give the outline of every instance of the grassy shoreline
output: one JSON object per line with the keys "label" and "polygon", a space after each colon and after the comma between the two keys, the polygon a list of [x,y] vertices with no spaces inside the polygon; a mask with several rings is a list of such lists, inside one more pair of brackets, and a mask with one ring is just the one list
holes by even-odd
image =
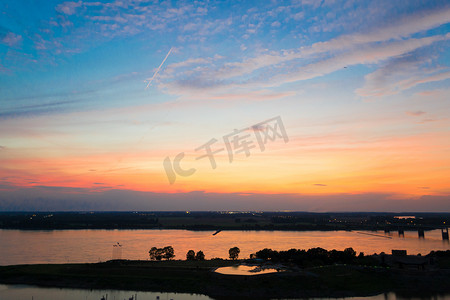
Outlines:
{"label": "grassy shoreline", "polygon": [[50,287],[93,289],[110,289],[189,293],[204,294],[216,299],[235,298],[256,298],[264,299],[275,298],[369,296],[391,291],[406,295],[431,295],[450,293],[450,288],[447,283],[450,278],[450,270],[444,269],[421,271],[404,270],[346,265],[334,265],[251,276],[225,275],[212,272],[215,268],[234,265],[243,262],[226,260],[186,261],[128,261],[124,260],[90,264],[51,264],[0,266],[0,284],[25,284]]}

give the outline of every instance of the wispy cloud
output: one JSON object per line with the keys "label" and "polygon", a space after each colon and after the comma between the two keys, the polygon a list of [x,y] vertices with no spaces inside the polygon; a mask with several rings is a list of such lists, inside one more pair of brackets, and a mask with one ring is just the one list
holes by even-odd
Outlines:
{"label": "wispy cloud", "polygon": [[[30,96],[22,96],[3,99],[10,105],[5,105],[0,110],[0,117],[7,119],[28,116],[43,115],[53,113],[62,113],[71,111],[81,107],[91,97],[96,93],[92,90],[83,90],[85,91],[59,92],[37,94]],[[64,98],[69,100],[59,100]]]}
{"label": "wispy cloud", "polygon": [[417,56],[410,53],[410,54],[398,56],[393,58],[384,65],[372,73],[365,76],[365,82],[364,86],[355,92],[362,97],[378,97],[396,94],[420,84],[445,80],[450,78],[450,69],[448,72],[445,67],[431,67],[432,60],[432,56],[428,55]]}
{"label": "wispy cloud", "polygon": [[407,111],[406,114],[412,116],[420,116],[426,113],[427,112],[422,111],[418,110],[420,111]]}
{"label": "wispy cloud", "polygon": [[72,15],[76,13],[77,8],[81,7],[83,3],[82,1],[75,2],[69,1],[68,2],[64,2],[58,5],[57,4],[56,11],[63,13],[67,15]]}
{"label": "wispy cloud", "polygon": [[325,42],[315,43],[309,51],[322,52],[332,49],[336,50],[345,49],[369,43],[393,40],[399,40],[411,36],[412,34],[422,32],[450,22],[450,6],[447,7],[436,9],[429,11],[423,11],[411,15],[407,15],[391,24],[376,26],[376,29],[372,29],[362,33],[346,34]]}
{"label": "wispy cloud", "polygon": [[352,49],[358,46],[379,42],[394,40],[399,40],[402,38],[407,37],[414,33],[421,32],[438,26],[450,22],[450,7],[426,12],[416,15],[408,16],[398,21],[394,24],[377,28],[365,33],[356,33],[341,36],[325,42],[318,42],[308,47],[308,46],[297,49],[286,50],[279,53],[264,54],[241,62],[225,64],[224,68],[221,72],[226,73],[230,77],[252,73],[254,71],[263,67],[297,59],[309,57],[328,52],[334,52]]}
{"label": "wispy cloud", "polygon": [[360,64],[376,64],[393,57],[401,55],[415,50],[421,47],[427,46],[433,43],[450,39],[450,34],[445,35],[440,35],[416,39],[411,39],[399,41],[395,41],[391,43],[374,45],[368,46],[342,54],[339,54],[329,59],[321,60],[321,61],[304,66],[300,66],[293,71],[286,74],[281,74],[275,77],[271,80],[271,84],[280,84],[302,80],[306,80],[334,72],[348,66]]}
{"label": "wispy cloud", "polygon": [[182,68],[194,65],[199,65],[211,63],[211,59],[205,58],[190,58],[186,60],[181,62],[169,64],[167,67],[167,69],[175,69]]}
{"label": "wispy cloud", "polygon": [[419,122],[420,124],[434,122],[440,121],[442,119],[432,118],[428,118],[424,119]]}
{"label": "wispy cloud", "polygon": [[[258,89],[276,87],[288,83],[316,78],[342,69],[354,65],[367,65],[372,67],[387,61],[395,59],[436,43],[449,40],[450,34],[428,36],[424,37],[422,33],[450,22],[450,6],[445,6],[438,9],[431,9],[403,16],[395,21],[383,25],[377,24],[364,32],[345,34],[324,42],[319,42],[304,47],[274,51],[264,51],[252,57],[248,57],[238,61],[223,61],[219,63],[212,63],[206,66],[200,66],[205,61],[199,61],[199,67],[170,73],[161,84],[161,88],[167,89],[169,93],[180,95],[193,94],[203,91],[208,93],[212,97],[218,94],[225,94],[229,91],[238,88]],[[445,80],[449,76],[443,69],[436,69],[421,77],[413,77],[406,81],[400,82],[400,86],[384,87],[387,91],[379,91],[374,87],[372,78],[380,78],[387,72],[387,68],[382,67],[372,75],[366,75],[366,85],[356,91],[358,95],[365,97],[386,93],[397,93],[423,83]],[[192,60],[188,60],[179,63],[179,67],[192,62]]]}
{"label": "wispy cloud", "polygon": [[2,37],[0,33],[0,39],[1,43],[5,44],[11,47],[19,46],[22,41],[22,36],[14,33],[13,32],[9,32]]}
{"label": "wispy cloud", "polygon": [[[225,63],[220,67],[213,65],[174,74],[172,78],[161,84],[163,88],[167,88],[169,92],[175,94],[196,93],[200,90],[211,93],[223,93],[227,90],[239,88],[270,88],[293,82],[307,80],[329,74],[348,66],[362,64],[377,64],[395,57],[404,55],[418,49],[440,41],[450,40],[450,34],[418,38],[413,38],[382,43],[370,44],[356,48],[351,48],[346,51],[339,51],[335,54],[331,48],[332,55],[328,54],[320,59],[316,58],[316,54],[308,54],[311,49],[301,50],[288,50],[281,53],[266,54],[235,63]],[[444,80],[448,76],[444,73],[432,77],[419,79],[414,78],[402,84],[402,90],[426,81]],[[372,94],[365,87],[356,92],[364,96]],[[309,60],[316,61],[305,65],[303,60],[309,55]]]}
{"label": "wispy cloud", "polygon": [[213,95],[208,95],[207,98],[215,100],[229,100],[231,101],[236,100],[261,101],[272,100],[276,100],[287,97],[296,95],[298,93],[294,91],[289,91],[275,92],[267,89],[265,90],[259,90],[247,92],[243,91],[243,92],[220,93]]}
{"label": "wispy cloud", "polygon": [[[158,34],[163,30],[168,29],[171,31],[176,27],[181,33],[184,28],[188,28],[191,20],[200,17],[205,16],[208,11],[208,4],[200,2],[198,3],[181,3],[173,4],[169,2],[154,3],[145,1],[136,1],[125,0],[121,1],[114,1],[109,3],[82,1],[72,1],[64,2],[56,6],[55,10],[62,15],[55,18],[49,22],[56,26],[62,26],[75,20],[80,24],[81,22],[82,27],[76,30],[72,30],[69,35],[72,41],[81,44],[86,44],[85,39],[88,33],[92,42],[97,43],[117,37],[130,36],[136,35],[144,32],[149,36],[153,36],[153,33]],[[188,37],[192,39],[199,36],[210,36],[225,29],[227,23],[222,20],[208,19],[196,19],[196,22],[190,23],[199,27],[188,35],[180,34],[179,38],[182,39]],[[65,39],[66,44],[70,43],[70,39]]]}

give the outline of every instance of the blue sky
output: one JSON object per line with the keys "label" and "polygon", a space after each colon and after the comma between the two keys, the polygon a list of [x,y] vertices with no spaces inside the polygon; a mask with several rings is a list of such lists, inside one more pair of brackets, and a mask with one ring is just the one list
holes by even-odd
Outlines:
{"label": "blue sky", "polygon": [[[203,206],[195,201],[185,201],[182,209],[226,209],[221,194],[245,195],[232,209],[276,209],[264,201],[248,200],[246,194],[262,198],[277,195],[285,200],[279,209],[308,210],[341,209],[376,210],[397,209],[409,200],[420,210],[427,210],[427,203],[434,203],[433,210],[450,211],[449,114],[450,51],[450,6],[447,1],[175,1],[112,1],[1,1],[0,12],[0,209],[46,209],[58,207],[58,203],[46,204],[45,199],[65,197],[87,201],[118,191],[133,195],[177,195],[184,199],[194,192],[201,192],[213,205]],[[246,128],[277,116],[281,118],[289,136],[289,142],[276,141],[263,152],[254,151],[250,157],[242,155],[230,165],[225,154],[217,155],[217,170],[197,158],[196,148],[214,138],[220,143],[222,137],[236,129]],[[182,163],[198,170],[190,177],[178,177],[174,185],[169,183],[162,162],[167,157],[173,159],[180,152],[187,153]],[[125,206],[131,209],[172,209],[150,197],[146,206],[136,199]],[[324,204],[342,197],[350,199],[347,206]],[[75,199],[65,209],[80,209]],[[106,200],[97,209],[109,208]]]}

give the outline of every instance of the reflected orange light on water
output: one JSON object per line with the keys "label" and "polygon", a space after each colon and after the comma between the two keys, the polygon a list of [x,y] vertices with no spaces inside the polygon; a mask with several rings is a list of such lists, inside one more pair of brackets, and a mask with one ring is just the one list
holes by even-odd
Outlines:
{"label": "reflected orange light on water", "polygon": [[157,230],[81,230],[37,231],[0,230],[0,239],[9,241],[0,245],[0,265],[35,263],[97,262],[110,260],[113,246],[119,242],[122,246],[122,258],[145,260],[149,258],[148,252],[151,247],[162,247],[170,245],[175,249],[175,259],[186,259],[187,250],[203,251],[207,259],[218,257],[227,259],[229,248],[236,246],[240,248],[240,258],[249,258],[250,254],[265,248],[270,248],[275,250],[304,249],[319,247],[329,250],[343,250],[348,247],[352,247],[355,251],[370,254],[383,252],[390,253],[392,249],[405,249],[410,254],[427,254],[432,250],[450,250],[448,241],[441,241],[441,232],[437,230],[425,232],[425,239],[419,239],[416,232],[405,232],[405,237],[400,237],[395,233],[390,233],[390,239],[384,237],[384,232],[376,232],[376,236],[347,231],[306,231],[302,232],[288,231],[222,231],[213,237],[213,231]]}

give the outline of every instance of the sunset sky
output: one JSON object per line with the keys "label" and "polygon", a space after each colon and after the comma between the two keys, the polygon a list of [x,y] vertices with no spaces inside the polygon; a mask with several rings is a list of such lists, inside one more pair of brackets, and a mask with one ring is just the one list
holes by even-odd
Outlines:
{"label": "sunset sky", "polygon": [[[28,1],[6,0],[0,2],[0,210],[295,210],[320,211],[450,211],[450,3],[446,1],[335,1],[331,0],[265,1],[159,1],[135,0],[97,1]],[[185,171],[177,172],[176,156],[185,153],[178,166]],[[227,143],[226,137],[239,137],[238,143]],[[214,154],[212,163],[207,154],[208,146]],[[264,137],[265,144],[258,143],[257,135]]]}

